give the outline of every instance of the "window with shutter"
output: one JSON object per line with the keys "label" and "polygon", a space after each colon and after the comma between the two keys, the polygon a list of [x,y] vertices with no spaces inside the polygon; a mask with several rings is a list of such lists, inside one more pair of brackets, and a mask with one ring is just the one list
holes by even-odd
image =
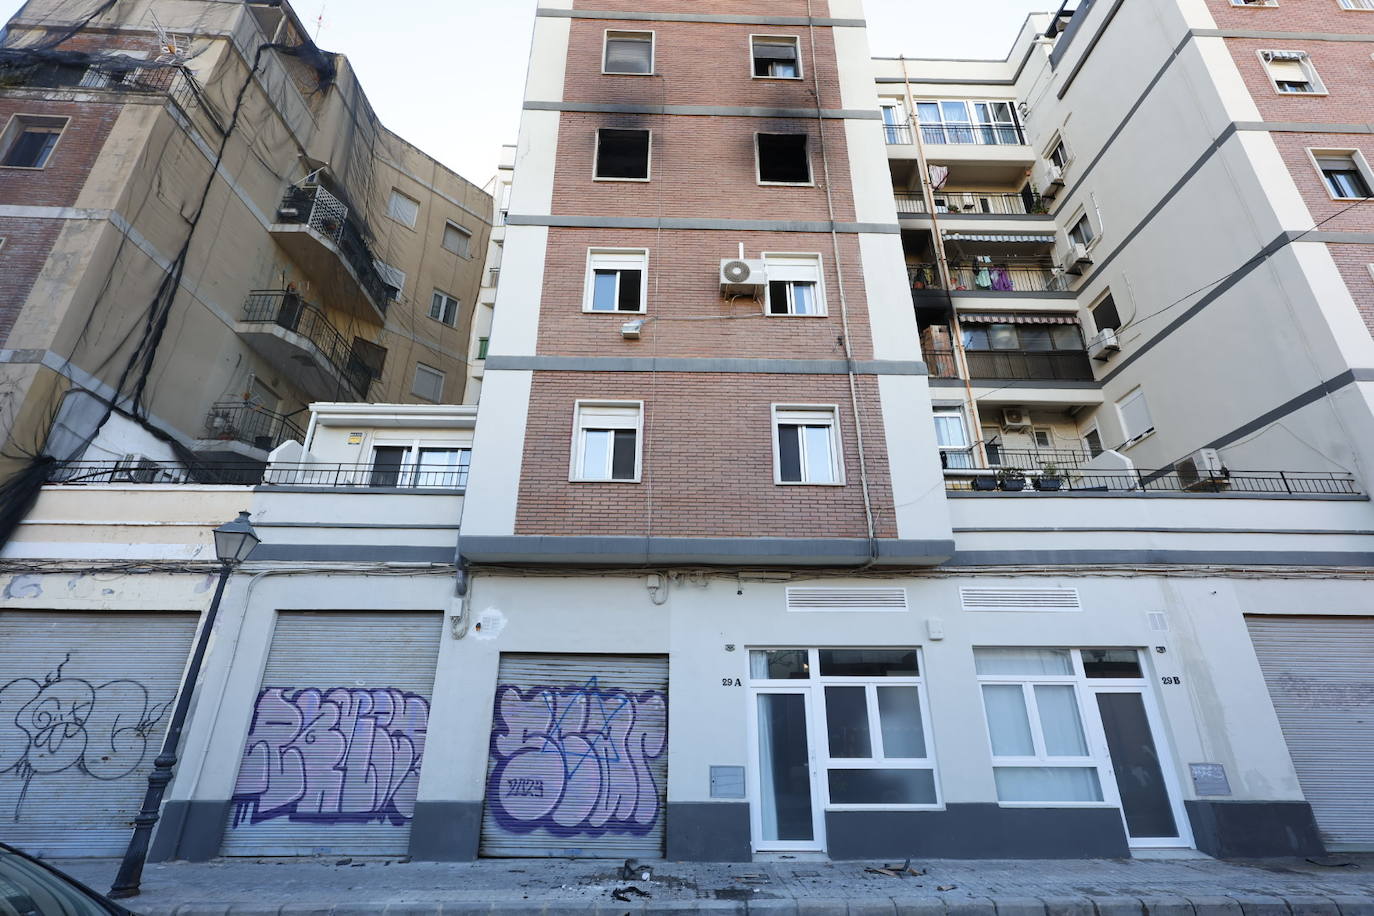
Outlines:
{"label": "window with shutter", "polygon": [[1128,443],[1143,437],[1154,430],[1154,425],[1143,390],[1138,388],[1116,402],[1121,417],[1124,434]]}
{"label": "window with shutter", "polygon": [[617,74],[648,75],[653,73],[654,32],[647,32],[606,31],[603,65],[603,74]]}
{"label": "window with shutter", "polygon": [[602,402],[578,401],[575,407],[575,425],[570,480],[588,482],[638,482],[640,478],[640,442],[642,407],[641,402]]}

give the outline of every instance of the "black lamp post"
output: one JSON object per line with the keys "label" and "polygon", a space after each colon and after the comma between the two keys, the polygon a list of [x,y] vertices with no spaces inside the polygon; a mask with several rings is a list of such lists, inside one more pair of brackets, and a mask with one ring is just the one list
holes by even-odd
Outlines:
{"label": "black lamp post", "polygon": [[148,853],[153,829],[159,819],[161,804],[166,788],[172,779],[180,737],[187,717],[194,687],[197,682],[225,588],[234,567],[246,559],[260,540],[251,524],[248,512],[240,512],[238,518],[215,529],[214,536],[217,557],[221,564],[219,580],[210,606],[198,635],[193,654],[181,684],[176,705],[160,755],[155,759],[142,809],[134,820],[134,831],[109,896],[115,900],[139,895],[141,877]]}

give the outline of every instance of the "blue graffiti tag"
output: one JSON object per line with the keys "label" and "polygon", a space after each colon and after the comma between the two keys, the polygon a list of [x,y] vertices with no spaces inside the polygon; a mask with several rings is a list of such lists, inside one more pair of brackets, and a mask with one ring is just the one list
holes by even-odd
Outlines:
{"label": "blue graffiti tag", "polygon": [[491,750],[494,765],[488,782],[487,801],[496,823],[512,833],[526,834],[541,828],[559,837],[617,834],[644,835],[652,830],[660,815],[661,788],[655,781],[649,762],[660,759],[667,749],[667,708],[665,692],[654,689],[635,694],[619,689],[602,689],[594,676],[581,686],[541,687],[524,690],[511,684],[497,687]]}

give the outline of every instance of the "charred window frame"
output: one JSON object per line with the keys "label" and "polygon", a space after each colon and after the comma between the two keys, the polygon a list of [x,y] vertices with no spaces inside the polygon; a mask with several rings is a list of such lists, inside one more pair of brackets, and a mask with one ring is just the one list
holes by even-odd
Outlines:
{"label": "charred window frame", "polygon": [[594,166],[594,179],[605,181],[633,181],[646,182],[650,180],[652,131],[645,129],[602,128],[597,131],[597,142]]}
{"label": "charred window frame", "polygon": [[810,156],[810,136],[804,134],[757,133],[756,138],[756,159],[758,182],[762,184],[779,185],[799,185],[808,186],[813,184]]}

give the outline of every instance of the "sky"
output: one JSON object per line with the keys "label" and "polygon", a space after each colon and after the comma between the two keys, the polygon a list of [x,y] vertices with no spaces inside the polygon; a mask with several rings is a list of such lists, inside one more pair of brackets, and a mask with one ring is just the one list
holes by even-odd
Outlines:
{"label": "sky", "polygon": [[[516,142],[535,0],[306,0],[290,0],[322,48],[348,55],[384,125],[480,186],[495,173],[501,144]],[[1004,58],[1027,13],[1058,7],[1058,0],[865,0],[872,52],[879,56]],[[22,4],[22,0],[0,0],[0,15],[7,21]]]}

